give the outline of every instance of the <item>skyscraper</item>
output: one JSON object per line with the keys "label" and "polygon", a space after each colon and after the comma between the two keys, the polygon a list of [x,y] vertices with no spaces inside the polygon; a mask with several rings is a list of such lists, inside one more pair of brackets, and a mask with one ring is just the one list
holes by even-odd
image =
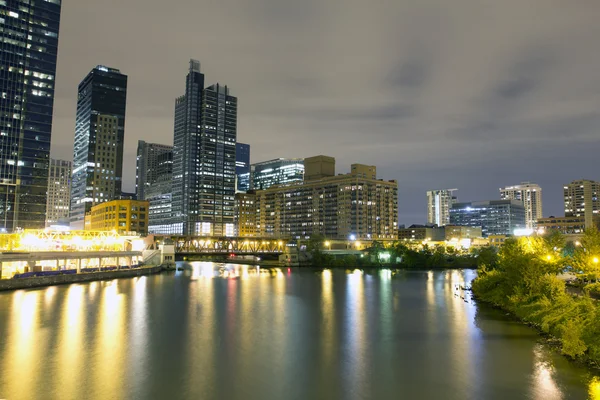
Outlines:
{"label": "skyscraper", "polygon": [[428,224],[434,224],[438,226],[444,226],[450,223],[450,210],[453,204],[456,203],[457,199],[452,192],[459,190],[457,189],[443,189],[441,190],[433,190],[427,192]]}
{"label": "skyscraper", "polygon": [[237,98],[232,96],[227,86],[216,84],[204,88],[204,76],[200,71],[200,62],[190,59],[189,70],[186,81],[186,90],[184,95],[176,99],[175,112],[173,167],[173,223],[175,232],[190,235],[223,235],[232,236],[234,232],[234,211],[237,123]]}
{"label": "skyscraper", "polygon": [[303,182],[305,169],[304,163],[304,159],[300,158],[285,159],[285,158],[271,160],[257,163],[251,165],[251,189],[258,190],[264,190],[276,185],[280,185],[289,184],[295,182]]}
{"label": "skyscraper", "polygon": [[157,181],[160,176],[166,173],[172,176],[172,162],[173,146],[146,142],[139,139],[138,143],[136,163],[136,194],[138,200],[145,200],[145,193],[148,188]]}
{"label": "skyscraper", "polygon": [[47,192],[47,205],[46,226],[58,224],[67,224],[69,219],[69,209],[70,205],[72,165],[70,161],[51,159],[50,162]]}
{"label": "skyscraper", "polygon": [[525,209],[526,221],[526,228],[534,229],[537,225],[537,220],[543,217],[542,206],[542,190],[540,186],[534,183],[528,182],[523,182],[519,185],[500,188],[500,196],[502,200],[516,200],[523,204]]}
{"label": "skyscraper", "polygon": [[138,147],[136,171],[136,187],[138,200],[145,200],[149,202],[148,225],[148,233],[164,234],[177,233],[172,231],[171,221],[172,203],[173,152],[173,147],[160,144],[149,143],[142,141],[138,141]]}
{"label": "skyscraper", "polygon": [[600,212],[600,202],[599,198],[600,188],[600,183],[595,181],[587,180],[578,180],[564,186],[565,217],[585,217],[585,227],[590,228],[594,226],[594,216],[598,216]]}
{"label": "skyscraper", "polygon": [[46,216],[46,199],[55,81],[61,1],[10,1],[0,1],[0,230],[12,231],[17,228],[44,228]]}
{"label": "skyscraper", "polygon": [[127,76],[115,69],[97,65],[79,85],[76,120],[70,221],[73,229],[83,229],[85,214],[90,211],[93,205],[119,198],[121,194],[127,83]]}
{"label": "skyscraper", "polygon": [[236,192],[247,192],[250,188],[250,144],[236,143]]}

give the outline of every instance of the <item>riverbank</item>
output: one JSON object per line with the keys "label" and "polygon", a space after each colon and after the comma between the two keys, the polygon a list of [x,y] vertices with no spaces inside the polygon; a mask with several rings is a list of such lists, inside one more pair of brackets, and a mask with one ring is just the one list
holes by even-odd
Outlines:
{"label": "riverbank", "polygon": [[67,275],[63,275],[49,276],[0,280],[0,291],[10,291],[14,290],[35,288],[58,285],[116,279],[121,278],[127,278],[139,276],[156,274],[162,272],[162,266],[152,266],[150,267],[144,267],[128,270],[113,271],[86,273]]}

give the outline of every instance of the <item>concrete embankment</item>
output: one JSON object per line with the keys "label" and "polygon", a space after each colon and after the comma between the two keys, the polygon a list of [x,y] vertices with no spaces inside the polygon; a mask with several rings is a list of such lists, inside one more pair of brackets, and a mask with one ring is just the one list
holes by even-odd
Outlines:
{"label": "concrete embankment", "polygon": [[144,267],[130,270],[84,273],[72,275],[63,275],[36,277],[29,278],[7,279],[0,280],[0,291],[4,291],[33,288],[74,283],[79,283],[103,280],[109,280],[121,278],[126,278],[161,273],[162,266],[153,266],[151,267]]}

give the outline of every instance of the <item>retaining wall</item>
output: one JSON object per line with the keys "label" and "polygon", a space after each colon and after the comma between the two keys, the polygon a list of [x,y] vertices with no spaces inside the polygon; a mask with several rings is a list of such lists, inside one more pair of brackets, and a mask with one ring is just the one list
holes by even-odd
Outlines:
{"label": "retaining wall", "polygon": [[57,285],[115,279],[133,277],[160,273],[162,269],[161,265],[160,266],[146,267],[131,270],[113,271],[89,273],[85,273],[70,275],[66,275],[48,276],[27,278],[5,279],[0,280],[0,291],[24,289]]}

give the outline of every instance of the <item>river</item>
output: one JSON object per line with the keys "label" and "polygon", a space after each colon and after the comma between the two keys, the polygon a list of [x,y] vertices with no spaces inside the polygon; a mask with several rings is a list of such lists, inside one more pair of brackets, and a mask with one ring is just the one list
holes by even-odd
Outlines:
{"label": "river", "polygon": [[467,285],[475,276],[475,271],[429,271],[273,269],[195,262],[191,270],[169,274],[0,293],[0,399],[12,400],[23,399],[337,399],[600,399],[600,379],[591,371],[573,363],[543,344],[535,331],[516,322],[499,311],[477,303],[456,286]]}

